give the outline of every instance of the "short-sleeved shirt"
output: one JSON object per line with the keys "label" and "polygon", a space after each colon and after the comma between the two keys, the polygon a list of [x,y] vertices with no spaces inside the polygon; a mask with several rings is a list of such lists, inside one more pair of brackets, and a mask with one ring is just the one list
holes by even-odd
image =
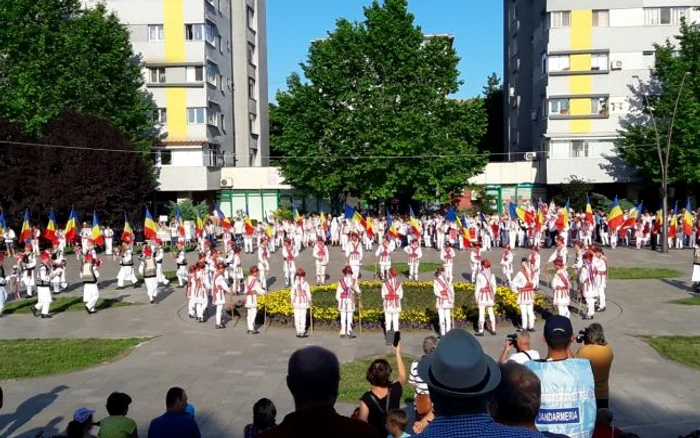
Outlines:
{"label": "short-sleeved shirt", "polygon": [[151,421],[148,433],[148,438],[200,438],[201,436],[198,426],[194,419],[190,415],[183,413],[167,412],[161,416],[156,418]]}
{"label": "short-sleeved shirt", "polygon": [[[386,397],[379,398],[370,391],[364,393],[360,400],[367,406],[369,411],[368,418],[368,423],[374,427],[379,432],[380,436],[387,436],[388,432],[385,425],[385,420],[387,412],[392,409],[396,409],[400,407],[402,392],[402,385],[398,382],[393,382],[389,387],[389,392]],[[387,396],[390,398],[387,401]]]}
{"label": "short-sleeved shirt", "polygon": [[99,438],[128,438],[132,436],[136,430],[137,426],[136,422],[130,418],[123,416],[110,416],[100,420],[100,427],[97,436]]}
{"label": "short-sleeved shirt", "polygon": [[429,394],[428,386],[420,377],[417,370],[419,361],[421,360],[417,360],[412,363],[410,367],[409,382],[415,389],[415,394]]}

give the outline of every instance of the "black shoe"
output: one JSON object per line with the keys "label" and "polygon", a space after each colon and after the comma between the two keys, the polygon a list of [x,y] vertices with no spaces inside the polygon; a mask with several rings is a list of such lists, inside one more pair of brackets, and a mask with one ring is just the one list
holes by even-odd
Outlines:
{"label": "black shoe", "polygon": [[526,329],[522,327],[519,328],[515,331],[520,332],[525,331]]}
{"label": "black shoe", "polygon": [[86,307],[85,306],[85,310],[89,315],[91,313],[90,309]]}
{"label": "black shoe", "polygon": [[346,338],[351,339],[355,339],[356,337],[356,335],[352,334],[351,334]]}
{"label": "black shoe", "polygon": [[247,330],[247,334],[253,334],[256,333],[252,330]]}
{"label": "black shoe", "polygon": [[198,321],[200,323],[204,323],[207,321],[203,318],[199,318]]}
{"label": "black shoe", "polygon": [[495,336],[497,334],[496,330],[489,330],[490,334]]}
{"label": "black shoe", "polygon": [[50,314],[42,314],[41,317],[43,319],[48,319],[52,318],[52,315]]}
{"label": "black shoe", "polygon": [[301,338],[303,336],[299,334],[296,334],[297,339],[298,338]]}
{"label": "black shoe", "polygon": [[483,337],[484,336],[484,332],[483,331],[481,332],[477,332],[476,331],[475,336],[478,336]]}
{"label": "black shoe", "polygon": [[302,338],[308,338],[309,336],[309,335],[305,333],[300,336]]}
{"label": "black shoe", "polygon": [[537,331],[534,329],[536,328],[530,328],[526,331],[533,332]]}
{"label": "black shoe", "polygon": [[600,308],[596,311],[600,312],[604,312],[606,309],[606,307],[601,307],[603,308]]}
{"label": "black shoe", "polygon": [[346,335],[340,335],[340,339],[346,339]]}
{"label": "black shoe", "polygon": [[219,325],[215,325],[215,329],[225,329],[225,325],[221,324]]}
{"label": "black shoe", "polygon": [[191,319],[193,319],[197,317],[191,314],[188,314],[188,317]]}
{"label": "black shoe", "polygon": [[257,330],[254,330],[253,333],[254,334],[258,334],[261,333]]}
{"label": "black shoe", "polygon": [[593,318],[593,316],[588,316],[586,315],[581,318],[584,320],[594,319]]}
{"label": "black shoe", "polygon": [[35,307],[33,306],[30,308],[32,313],[34,317],[38,317],[38,309]]}
{"label": "black shoe", "polygon": [[88,312],[88,313],[92,315],[93,314],[97,313],[97,310],[95,309],[91,310]]}

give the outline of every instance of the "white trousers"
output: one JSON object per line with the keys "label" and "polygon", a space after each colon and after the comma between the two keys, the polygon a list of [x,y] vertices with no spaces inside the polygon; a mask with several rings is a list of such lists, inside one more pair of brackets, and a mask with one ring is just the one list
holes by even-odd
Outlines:
{"label": "white trousers", "polygon": [[106,238],[105,241],[105,254],[108,255],[112,255],[112,252],[113,242],[112,238]]}
{"label": "white trousers", "polygon": [[399,324],[399,313],[389,313],[385,312],[385,328],[386,332],[395,331],[400,331]]}
{"label": "white trousers", "polygon": [[340,311],[340,316],[341,320],[341,324],[340,335],[348,335],[352,333],[353,317],[353,312]]}
{"label": "white trousers", "polygon": [[263,288],[267,288],[267,279],[266,274],[267,276],[267,270],[265,269],[265,265],[262,263],[258,263],[259,275],[258,277],[263,287]]}
{"label": "white trousers", "polygon": [[215,322],[217,326],[222,324],[222,317],[224,304],[217,304],[216,307]]}
{"label": "white trousers", "polygon": [[193,297],[190,297],[188,301],[188,315],[191,316],[196,316],[196,303]]}
{"label": "white trousers", "polygon": [[246,317],[247,321],[247,328],[250,332],[255,330],[255,320],[257,313],[257,307],[249,307],[251,308],[247,308],[247,313]]}
{"label": "white trousers", "polygon": [[605,308],[606,306],[606,299],[605,288],[599,288],[598,291],[598,303],[599,308]]}
{"label": "white trousers", "polygon": [[244,252],[247,253],[252,253],[253,251],[253,241],[252,237],[244,237]]}
{"label": "white trousers", "polygon": [[294,322],[297,334],[304,334],[306,330],[306,319],[307,309],[301,308],[294,308]]}
{"label": "white trousers", "polygon": [[321,264],[317,263],[316,266],[316,274],[317,282],[320,283],[325,283],[326,267],[326,265]]}
{"label": "white trousers", "polygon": [[296,270],[296,266],[294,261],[288,262],[290,261],[285,261],[283,266],[285,281],[285,285],[288,286],[293,282]]}
{"label": "white trousers", "polygon": [[441,232],[437,234],[437,240],[436,245],[437,243],[437,249],[440,250],[443,248],[445,239],[445,235]]}
{"label": "white trousers", "polygon": [[178,284],[180,287],[184,286],[187,280],[187,266],[183,265],[178,267],[177,270],[176,274],[178,279]]}
{"label": "white trousers", "polygon": [[125,281],[129,281],[134,285],[137,281],[133,267],[134,266],[121,266],[117,276],[117,287],[124,287]]}
{"label": "white trousers", "polygon": [[587,316],[591,317],[594,316],[595,312],[596,297],[585,297],[587,308]]}
{"label": "white trousers", "polygon": [[382,277],[383,278],[387,278],[389,271],[391,268],[391,264],[390,262],[388,263],[381,263],[379,264],[380,274]]}
{"label": "white trousers", "polygon": [[474,283],[475,283],[479,270],[479,265],[477,264],[471,264],[471,282]]}
{"label": "white trousers", "polygon": [[523,329],[527,329],[534,328],[535,317],[534,310],[534,304],[520,304],[521,318],[521,325]]}
{"label": "white trousers", "polygon": [[158,283],[161,283],[166,284],[170,282],[165,278],[165,277],[163,273],[163,267],[162,263],[156,263],[156,274]]}
{"label": "white trousers", "polygon": [[443,337],[447,332],[451,330],[451,319],[452,309],[448,309],[438,308],[439,323],[440,327],[440,333]]}
{"label": "white trousers", "polygon": [[485,315],[486,311],[488,311],[489,320],[491,325],[491,330],[496,330],[495,320],[495,316],[493,306],[481,306],[481,305],[477,307],[479,311],[478,322],[478,332],[481,333],[484,331]]}
{"label": "white trousers", "polygon": [[158,281],[156,277],[152,277],[148,278],[145,278],[144,281],[147,291],[147,294],[149,298],[149,300],[153,300],[157,298],[158,292]]}
{"label": "white trousers", "polygon": [[34,281],[33,277],[33,273],[30,275],[24,274],[21,279],[21,284],[26,290],[27,296],[32,296],[33,294]]}
{"label": "white trousers", "polygon": [[196,303],[195,306],[195,316],[200,319],[204,318],[204,311],[206,310],[208,303]]}
{"label": "white trousers", "polygon": [[408,264],[409,270],[409,279],[413,279],[416,280],[418,279],[419,267],[420,262],[416,261],[417,262],[410,263]]}
{"label": "white trousers", "polygon": [[83,300],[87,309],[91,311],[95,311],[95,306],[99,298],[99,291],[97,283],[84,283],[83,296]]}
{"label": "white trousers", "polygon": [[48,315],[49,311],[50,305],[52,301],[51,293],[49,287],[37,287],[37,294],[38,300],[35,306],[36,309],[40,310],[42,315]]}
{"label": "white trousers", "polygon": [[560,305],[558,307],[557,305],[559,315],[564,316],[568,318],[570,317],[570,314],[568,306],[564,306]]}
{"label": "white trousers", "polygon": [[532,271],[532,276],[534,288],[535,290],[539,290],[540,278],[540,273],[539,269]]}
{"label": "white trousers", "polygon": [[356,280],[359,278],[360,265],[358,264],[351,264],[352,274],[352,278]]}
{"label": "white trousers", "polygon": [[450,262],[450,264],[443,264],[444,269],[444,273],[445,279],[446,281],[451,283],[453,280],[453,266]]}

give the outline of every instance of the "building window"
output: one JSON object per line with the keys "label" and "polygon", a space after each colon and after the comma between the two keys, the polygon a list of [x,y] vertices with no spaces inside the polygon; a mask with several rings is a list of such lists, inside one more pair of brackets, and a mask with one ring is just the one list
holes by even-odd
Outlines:
{"label": "building window", "polygon": [[565,115],[569,114],[569,98],[559,98],[557,99],[549,99],[549,114],[558,115]]}
{"label": "building window", "polygon": [[653,69],[655,66],[655,52],[653,51],[644,51],[643,54],[643,64],[644,68],[649,69]]}
{"label": "building window", "polygon": [[248,29],[254,32],[255,32],[255,12],[253,8],[249,6],[247,6],[247,25]]}
{"label": "building window", "polygon": [[207,64],[206,69],[206,79],[209,84],[215,87],[217,86],[217,74],[218,76],[217,70],[218,70],[216,66],[212,64]]}
{"label": "building window", "polygon": [[149,68],[149,83],[166,83],[166,69],[163,67],[155,67],[153,68]]}
{"label": "building window", "polygon": [[210,44],[212,47],[216,47],[216,44],[217,30],[215,25],[210,23],[206,23],[208,24],[205,24],[205,38],[206,42]]}
{"label": "building window", "polygon": [[608,97],[603,97],[601,98],[591,98],[591,114],[595,115],[608,116]]}
{"label": "building window", "polygon": [[205,122],[205,118],[206,108],[202,107],[187,107],[187,112],[188,124],[202,124]]}
{"label": "building window", "polygon": [[167,108],[157,108],[156,111],[156,122],[162,124],[168,123],[167,122]]}
{"label": "building window", "polygon": [[255,45],[249,42],[247,46],[247,53],[248,63],[252,65],[255,65]]}
{"label": "building window", "polygon": [[219,36],[217,36],[217,45],[219,48],[219,52],[223,54],[223,49],[222,38],[219,34]]}
{"label": "building window", "polygon": [[225,116],[224,114],[220,114],[219,119],[219,124],[218,126],[221,131],[224,131],[225,129]]}
{"label": "building window", "polygon": [[598,71],[608,71],[609,58],[607,52],[602,54],[591,54],[591,70]]}
{"label": "building window", "polygon": [[256,93],[255,88],[256,82],[254,78],[249,77],[248,80],[248,95],[249,99],[256,100]]}
{"label": "building window", "polygon": [[656,8],[644,8],[645,18],[645,25],[653,26],[664,25],[679,25],[681,21],[681,18],[688,18],[690,7],[658,7]]}
{"label": "building window", "polygon": [[214,109],[209,108],[207,112],[207,124],[213,126],[217,126],[218,120],[218,111],[212,110]]}
{"label": "building window", "polygon": [[570,11],[551,11],[550,14],[550,28],[566,28],[570,27]]}
{"label": "building window", "polygon": [[250,134],[256,136],[254,135],[258,135],[257,122],[257,115],[253,113],[249,113],[249,126]]}
{"label": "building window", "polygon": [[592,10],[592,25],[595,27],[609,27],[609,10]]}
{"label": "building window", "polygon": [[573,158],[588,157],[588,145],[586,141],[582,140],[573,140],[571,143],[572,147],[571,155]]}
{"label": "building window", "polygon": [[164,28],[162,24],[157,25],[148,25],[149,42],[158,42],[163,41],[164,37]]}
{"label": "building window", "polygon": [[164,149],[160,151],[160,164],[163,165],[172,165],[172,151],[170,150]]}
{"label": "building window", "polygon": [[186,76],[187,82],[203,82],[203,66],[190,66],[186,68]]}
{"label": "building window", "polygon": [[185,24],[185,39],[188,41],[199,41],[203,40],[204,34],[204,24],[200,23],[195,24]]}
{"label": "building window", "polygon": [[224,91],[224,85],[223,76],[222,74],[218,74],[218,83],[219,89],[220,91]]}
{"label": "building window", "polygon": [[570,70],[570,55],[555,55],[553,56],[549,56],[547,60],[548,68],[548,72],[555,72],[566,71]]}
{"label": "building window", "polygon": [[543,52],[541,55],[541,62],[540,67],[541,71],[541,75],[545,75],[547,71],[547,62],[548,58],[546,52]]}

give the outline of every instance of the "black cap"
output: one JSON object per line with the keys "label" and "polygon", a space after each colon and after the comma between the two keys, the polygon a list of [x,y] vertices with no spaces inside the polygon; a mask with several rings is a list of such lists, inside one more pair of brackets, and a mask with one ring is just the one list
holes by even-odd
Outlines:
{"label": "black cap", "polygon": [[560,315],[556,315],[548,318],[545,323],[544,330],[544,336],[546,340],[551,340],[561,336],[568,339],[573,335],[573,328],[569,318]]}

